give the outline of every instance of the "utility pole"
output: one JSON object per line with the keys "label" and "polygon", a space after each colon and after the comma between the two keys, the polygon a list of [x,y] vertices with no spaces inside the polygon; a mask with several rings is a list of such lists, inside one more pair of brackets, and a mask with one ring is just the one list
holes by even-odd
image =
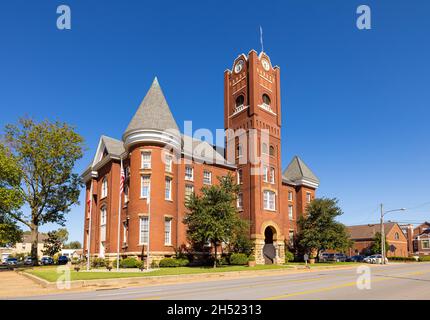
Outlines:
{"label": "utility pole", "polygon": [[381,260],[381,264],[385,264],[385,237],[384,222],[383,218],[384,218],[383,208],[383,204],[381,203],[380,207],[381,215],[380,220],[381,226],[380,224],[381,231],[380,229],[381,239],[381,254],[382,258]]}

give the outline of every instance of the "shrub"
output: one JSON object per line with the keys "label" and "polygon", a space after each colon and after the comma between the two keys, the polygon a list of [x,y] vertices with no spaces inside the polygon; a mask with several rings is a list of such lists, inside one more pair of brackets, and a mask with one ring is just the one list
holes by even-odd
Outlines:
{"label": "shrub", "polygon": [[227,265],[229,264],[229,260],[228,256],[222,256],[218,261],[218,265]]}
{"label": "shrub", "polygon": [[131,258],[131,257],[129,258],[121,259],[119,264],[121,268],[136,268],[138,263],[138,260],[135,258]]}
{"label": "shrub", "polygon": [[248,261],[255,261],[255,257],[252,253],[250,256],[249,254]]}
{"label": "shrub", "polygon": [[91,266],[94,268],[99,268],[104,267],[106,266],[106,262],[104,258],[93,258],[91,262]]}
{"label": "shrub", "polygon": [[285,263],[287,263],[291,261],[294,261],[295,258],[293,253],[287,250],[285,252]]}
{"label": "shrub", "polygon": [[150,267],[153,268],[159,268],[159,261],[154,260],[153,262],[152,260]]}
{"label": "shrub", "polygon": [[426,261],[430,261],[430,255],[426,255],[428,256],[420,256],[418,261],[422,262]]}
{"label": "shrub", "polygon": [[72,257],[71,264],[73,265],[77,265],[81,263],[80,259],[76,257],[74,257],[73,259]]}
{"label": "shrub", "polygon": [[233,253],[230,258],[230,263],[233,265],[246,265],[248,262],[248,256],[247,258],[246,254],[240,253]]}
{"label": "shrub", "polygon": [[141,269],[145,268],[144,267],[144,262],[141,260],[137,260],[136,263],[136,268]]}
{"label": "shrub", "polygon": [[167,258],[163,258],[159,263],[159,267],[163,268],[170,267],[180,267],[187,266],[189,262],[188,261],[187,259],[181,259]]}

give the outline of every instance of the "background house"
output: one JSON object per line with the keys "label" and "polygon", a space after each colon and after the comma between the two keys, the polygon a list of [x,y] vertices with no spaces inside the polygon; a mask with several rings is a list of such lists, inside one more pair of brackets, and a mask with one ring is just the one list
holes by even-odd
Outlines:
{"label": "background house", "polygon": [[[370,254],[370,249],[373,244],[376,233],[380,232],[380,224],[366,224],[368,225],[347,226],[347,230],[350,235],[350,239],[354,241],[353,246],[350,250],[349,255],[363,254],[366,255]],[[397,256],[408,257],[408,240],[398,224],[394,222],[384,223],[385,232],[387,241],[390,244],[386,254],[388,257],[393,256]]]}
{"label": "background house", "polygon": [[413,232],[413,253],[416,255],[430,255],[430,223],[428,222],[424,222],[424,223],[415,228]]}
{"label": "background house", "polygon": [[[17,242],[13,248],[11,253],[16,254],[28,254],[28,256],[31,252],[31,236],[30,232],[24,232],[22,239],[22,242]],[[42,250],[44,249],[44,242],[48,237],[48,235],[44,233],[39,233],[38,237],[38,241],[37,252],[39,259],[43,256]]]}

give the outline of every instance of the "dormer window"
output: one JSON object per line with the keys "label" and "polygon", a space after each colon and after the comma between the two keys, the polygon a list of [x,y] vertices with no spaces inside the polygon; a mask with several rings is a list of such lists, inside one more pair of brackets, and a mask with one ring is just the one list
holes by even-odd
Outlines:
{"label": "dormer window", "polygon": [[107,177],[105,176],[102,181],[101,196],[101,198],[103,198],[107,197],[108,191],[108,184]]}

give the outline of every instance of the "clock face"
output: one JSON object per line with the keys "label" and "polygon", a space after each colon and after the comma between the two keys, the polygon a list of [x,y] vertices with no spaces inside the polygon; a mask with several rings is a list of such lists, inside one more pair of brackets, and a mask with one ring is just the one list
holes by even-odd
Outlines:
{"label": "clock face", "polygon": [[264,70],[268,71],[270,68],[269,62],[265,59],[261,59],[263,60],[261,62],[264,69]]}
{"label": "clock face", "polygon": [[235,73],[239,73],[243,68],[244,63],[243,60],[239,60],[236,64],[234,69]]}

